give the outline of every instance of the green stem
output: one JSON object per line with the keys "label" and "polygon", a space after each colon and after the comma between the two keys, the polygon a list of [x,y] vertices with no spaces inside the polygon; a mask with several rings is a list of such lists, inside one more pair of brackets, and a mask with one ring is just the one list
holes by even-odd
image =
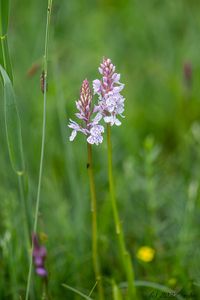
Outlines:
{"label": "green stem", "polygon": [[47,278],[44,278],[43,283],[43,295],[42,300],[50,300],[51,299],[49,295],[48,282]]}
{"label": "green stem", "polygon": [[3,57],[4,66],[3,66],[6,71],[7,71],[7,68],[6,55],[5,45],[6,35],[2,37],[1,38],[2,55]]}
{"label": "green stem", "polygon": [[25,191],[23,177],[25,175],[21,174],[23,175],[18,175],[19,188],[21,204],[23,209],[22,209],[24,216],[23,216],[26,221],[24,228],[26,228],[25,232],[25,236],[27,243],[28,247],[29,246],[30,240],[29,240],[31,232],[31,224],[30,220],[29,213],[27,205],[27,202],[25,198]]}
{"label": "green stem", "polygon": [[111,129],[110,125],[107,125],[107,136],[108,158],[108,171],[109,181],[110,197],[113,213],[115,225],[115,229],[118,241],[119,247],[122,263],[123,266],[125,271],[128,283],[128,296],[130,300],[137,299],[136,295],[136,291],[134,283],[134,273],[130,255],[126,248],[125,242],[124,235],[121,224],[118,211],[116,199],[114,182],[113,177],[112,156],[112,152],[111,133]]}
{"label": "green stem", "polygon": [[87,143],[88,149],[88,164],[87,164],[89,179],[90,186],[91,200],[91,204],[92,224],[92,250],[93,262],[95,277],[96,277],[99,299],[102,300],[104,299],[103,287],[102,284],[101,274],[99,262],[98,251],[98,242],[97,221],[97,213],[96,194],[94,178],[93,170],[92,157],[92,148],[91,144]]}
{"label": "green stem", "polygon": [[[49,29],[51,13],[52,5],[52,0],[48,0],[47,16],[46,25],[45,41],[44,56],[44,83],[43,104],[43,119],[42,134],[41,153],[40,160],[39,175],[38,184],[37,195],[35,213],[34,217],[34,221],[33,232],[36,233],[37,231],[38,218],[40,199],[41,184],[43,167],[44,153],[45,140],[46,124],[46,110],[47,90],[47,81],[48,61],[48,51],[49,33]],[[32,254],[33,249],[33,245],[32,243],[31,252],[30,263],[29,268],[27,284],[25,300],[28,300],[29,296],[32,268],[33,263]]]}
{"label": "green stem", "polygon": [[0,36],[1,42],[1,48],[3,67],[6,71],[11,81],[12,82],[13,82],[13,78],[12,71],[11,62],[9,52],[7,38],[7,34],[3,35],[5,36]]}

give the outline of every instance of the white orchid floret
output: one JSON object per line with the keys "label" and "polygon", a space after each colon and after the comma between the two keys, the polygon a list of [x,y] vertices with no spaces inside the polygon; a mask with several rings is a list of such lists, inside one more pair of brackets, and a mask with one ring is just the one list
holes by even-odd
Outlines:
{"label": "white orchid floret", "polygon": [[117,119],[115,115],[110,115],[112,116],[108,116],[104,117],[105,124],[106,123],[107,123],[111,125],[112,127],[113,125],[120,126],[121,125],[121,121]]}
{"label": "white orchid floret", "polygon": [[101,90],[101,81],[98,79],[97,79],[93,81],[93,86],[94,94],[99,94]]}
{"label": "white orchid floret", "polygon": [[98,94],[98,103],[97,107],[102,115],[105,122],[110,124],[111,126],[116,125],[118,126],[122,124],[117,117],[119,115],[123,117],[122,114],[124,111],[124,102],[125,98],[119,93],[124,89],[124,84],[120,83],[120,74],[115,73],[115,67],[112,63],[110,59],[104,58],[99,68],[99,71],[102,76],[102,80],[96,79],[93,82],[93,86],[94,94]]}
{"label": "white orchid floret", "polygon": [[99,136],[100,134],[104,132],[104,127],[101,125],[94,125],[90,130],[90,134],[94,136]]}
{"label": "white orchid floret", "polygon": [[[99,109],[95,105],[93,109],[91,104],[92,100],[92,94],[89,86],[89,82],[86,80],[84,80],[81,87],[80,95],[80,99],[76,102],[76,106],[79,111],[79,112],[75,114],[77,118],[79,118],[82,122],[82,124],[80,125],[74,121],[70,119],[70,122],[68,126],[69,128],[73,129],[69,139],[72,141],[74,140],[77,134],[77,132],[81,132],[85,135],[89,137],[87,137],[87,142],[91,144],[95,144],[97,145],[103,141],[102,133],[104,132],[104,127],[98,124],[99,122],[102,118],[102,114],[99,113]],[[94,113],[97,113],[95,117],[94,117],[91,122],[91,119]]]}
{"label": "white orchid floret", "polygon": [[102,118],[102,114],[98,112],[94,119],[92,120],[92,124],[95,125],[97,125],[100,121]]}
{"label": "white orchid floret", "polygon": [[86,135],[87,135],[87,129],[83,128],[78,124],[72,120],[70,118],[70,122],[68,126],[69,128],[73,129],[73,130],[71,134],[69,139],[71,140],[69,141],[73,141],[75,138],[77,134],[77,132],[81,132]]}
{"label": "white orchid floret", "polygon": [[102,143],[103,139],[102,134],[104,131],[104,127],[100,125],[94,125],[90,130],[90,134],[88,138],[87,137],[87,141],[91,144],[95,144],[97,145],[101,143]]}

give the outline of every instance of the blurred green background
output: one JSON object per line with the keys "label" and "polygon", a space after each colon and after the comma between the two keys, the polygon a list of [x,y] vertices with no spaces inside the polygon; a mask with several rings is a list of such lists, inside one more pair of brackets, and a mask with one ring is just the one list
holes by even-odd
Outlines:
{"label": "blurred green background", "polygon": [[[151,281],[165,285],[185,295],[194,295],[193,299],[198,299],[200,282],[200,191],[199,187],[200,177],[200,38],[200,2],[196,0],[169,0],[165,1],[153,0],[80,0],[74,1],[54,0],[53,4],[49,53],[49,70],[46,142],[39,222],[39,231],[48,235],[45,244],[48,250],[47,266],[50,274],[49,287],[53,299],[82,299],[60,285],[66,283],[88,294],[95,283],[91,260],[91,251],[90,202],[86,164],[87,160],[86,143],[85,138],[79,134],[74,143],[69,142],[69,130],[67,126],[70,117],[74,119],[75,105],[82,80],[86,78],[91,82],[99,76],[97,69],[103,56],[111,58],[121,76],[121,81],[125,84],[124,95],[126,99],[125,118],[119,128],[113,128],[112,132],[116,188],[121,217],[128,248],[131,253],[135,268],[136,280]],[[14,83],[21,120],[28,185],[27,199],[31,208],[30,212],[33,218],[36,198],[40,153],[42,120],[43,96],[40,90],[40,76],[42,68],[47,1],[21,1],[13,0],[11,3],[8,39],[13,68]],[[6,142],[3,109],[3,93],[1,87],[0,117],[0,299],[23,299],[25,290],[28,270],[27,253],[23,238],[24,219],[22,214],[17,179],[11,168]],[[106,142],[102,145],[94,148],[94,162],[98,199],[100,242],[100,251],[107,298],[111,298],[110,279],[114,278],[119,285],[125,280],[118,258],[117,243],[115,239],[112,213],[108,199],[107,160]],[[149,246],[155,250],[155,256],[149,263],[137,258],[137,252],[143,246]],[[33,276],[36,299],[41,297],[40,278]],[[139,287],[143,299],[148,299],[151,289]]]}

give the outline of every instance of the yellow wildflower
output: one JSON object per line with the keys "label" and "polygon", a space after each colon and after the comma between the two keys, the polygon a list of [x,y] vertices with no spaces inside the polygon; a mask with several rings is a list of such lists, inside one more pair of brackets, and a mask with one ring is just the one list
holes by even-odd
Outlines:
{"label": "yellow wildflower", "polygon": [[143,246],[139,248],[136,255],[138,259],[139,259],[145,262],[151,262],[153,259],[155,255],[155,250],[152,248],[148,246]]}

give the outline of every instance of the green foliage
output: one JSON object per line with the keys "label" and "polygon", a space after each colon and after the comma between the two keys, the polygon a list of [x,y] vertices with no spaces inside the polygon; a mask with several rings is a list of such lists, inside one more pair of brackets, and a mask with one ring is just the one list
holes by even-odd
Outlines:
{"label": "green foliage", "polygon": [[[200,193],[199,185],[200,179],[199,167],[200,163],[200,62],[199,58],[200,6],[199,1],[174,1],[140,0],[54,1],[52,13],[49,60],[49,70],[46,138],[43,179],[41,189],[41,203],[38,226],[40,232],[46,234],[48,238],[44,243],[48,251],[46,265],[49,272],[49,291],[53,299],[78,299],[82,297],[61,285],[65,283],[88,296],[95,283],[94,275],[92,271],[91,230],[89,191],[86,165],[87,161],[86,148],[84,137],[79,136],[73,144],[69,142],[68,120],[75,112],[74,101],[78,99],[80,83],[86,76],[89,81],[97,77],[97,67],[103,56],[111,57],[121,75],[121,80],[125,85],[124,94],[126,98],[125,118],[121,127],[113,129],[112,137],[113,142],[114,177],[116,185],[116,193],[127,247],[130,251],[135,270],[136,284],[147,282],[148,287],[136,285],[142,299],[146,300],[155,291],[159,284],[177,292],[180,297],[193,294],[199,299],[200,267],[199,247]],[[38,177],[42,120],[43,98],[40,88],[41,63],[43,54],[46,16],[46,1],[19,1],[13,0],[10,7],[9,44],[15,78],[15,91],[18,96],[18,107],[21,119],[26,167],[29,177],[28,201],[32,218],[35,205]],[[0,100],[0,287],[0,299],[24,299],[28,268],[22,224],[24,224],[18,192],[17,179],[10,166],[4,118],[4,103]],[[112,286],[107,280],[113,278],[122,293],[126,285],[119,261],[115,231],[109,203],[107,167],[106,142],[100,147],[94,147],[94,166],[97,189],[100,254],[102,265],[103,280],[107,300],[114,296]],[[155,258],[148,263],[138,259],[136,254],[140,246],[151,246],[155,251]],[[40,299],[42,294],[40,279],[33,274],[35,290],[31,299]],[[192,78],[191,85],[186,85],[183,68],[186,62],[192,65]],[[90,298],[96,299],[96,287]],[[13,131],[13,141],[19,140],[14,133],[17,127]],[[3,100],[2,88],[0,94]]]}
{"label": "green foliage", "polygon": [[24,168],[25,168],[24,164],[23,151],[22,141],[21,128],[21,124],[17,107],[16,103],[15,96],[12,84],[5,70],[0,66],[0,70],[2,78],[3,78],[4,90],[4,109],[5,115],[6,133],[7,137],[8,149],[10,157],[10,159],[13,169],[18,175],[22,175],[24,172]]}

